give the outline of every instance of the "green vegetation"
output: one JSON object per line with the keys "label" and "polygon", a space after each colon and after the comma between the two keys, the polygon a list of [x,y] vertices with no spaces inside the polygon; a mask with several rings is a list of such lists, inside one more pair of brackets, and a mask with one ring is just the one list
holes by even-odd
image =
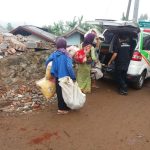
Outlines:
{"label": "green vegetation", "polygon": [[10,23],[8,23],[7,26],[6,30],[7,29],[9,31],[13,30],[12,24]]}
{"label": "green vegetation", "polygon": [[57,23],[53,22],[55,23],[53,25],[43,26],[44,29],[45,27],[48,31],[49,32],[58,36],[62,35],[62,34],[71,30],[77,26],[78,26],[84,30],[87,31],[91,28],[95,26],[88,24],[87,23],[83,21],[83,16],[76,18],[75,16],[72,21],[65,21],[67,22],[60,21]]}

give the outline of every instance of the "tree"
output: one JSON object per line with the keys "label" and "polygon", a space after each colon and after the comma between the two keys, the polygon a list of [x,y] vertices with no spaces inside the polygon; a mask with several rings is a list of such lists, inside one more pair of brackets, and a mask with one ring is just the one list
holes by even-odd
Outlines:
{"label": "tree", "polygon": [[62,35],[65,31],[66,33],[66,29],[63,21],[59,21],[57,24],[55,21],[53,25],[50,25],[46,26],[46,25],[41,28],[43,28],[47,30],[48,32],[54,34],[58,36]]}
{"label": "tree", "polygon": [[93,25],[88,24],[85,22],[83,22],[83,16],[76,18],[76,16],[75,16],[72,21],[65,21],[67,22],[60,21],[57,23],[53,22],[55,23],[53,25],[43,26],[43,28],[44,28],[49,32],[58,36],[62,35],[62,34],[71,30],[77,26],[78,26],[85,30],[86,31],[88,31],[91,27],[92,29]]}
{"label": "tree", "polygon": [[78,26],[86,31],[88,31],[91,27],[92,29],[93,25],[91,25],[85,22],[83,22],[83,16],[80,17],[77,18],[77,20],[75,16],[72,21],[67,21],[66,24],[66,28],[68,31],[76,27],[77,26]]}
{"label": "tree", "polygon": [[59,35],[63,34],[65,30],[64,26],[64,22],[62,21],[57,22],[59,23],[54,23],[52,27],[51,25],[51,30],[53,34],[54,32],[54,34],[59,36]]}
{"label": "tree", "polygon": [[139,20],[148,20],[148,15],[146,14],[141,14],[141,17],[140,15]]}
{"label": "tree", "polygon": [[80,27],[86,31],[87,31],[92,28],[98,28],[93,25],[89,24],[85,22],[81,24]]}
{"label": "tree", "polygon": [[76,26],[78,25],[78,21],[76,20],[76,16],[75,16],[72,21],[66,21],[66,28],[68,31],[72,29]]}
{"label": "tree", "polygon": [[10,22],[9,24],[8,22],[7,27],[8,32],[9,31],[13,30],[13,28]]}
{"label": "tree", "polygon": [[81,26],[83,21],[83,16],[79,17],[78,16],[78,20],[79,26]]}
{"label": "tree", "polygon": [[125,16],[124,12],[123,12],[121,20],[125,21],[126,20],[127,20]]}

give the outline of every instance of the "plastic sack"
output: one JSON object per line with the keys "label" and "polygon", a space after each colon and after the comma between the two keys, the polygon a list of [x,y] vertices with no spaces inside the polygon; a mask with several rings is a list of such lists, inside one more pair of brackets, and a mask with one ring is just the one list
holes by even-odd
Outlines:
{"label": "plastic sack", "polygon": [[48,80],[52,79],[53,77],[50,72],[51,72],[52,62],[53,61],[49,62],[46,69],[45,78]]}
{"label": "plastic sack", "polygon": [[87,62],[87,54],[88,56],[91,50],[91,45],[88,45],[83,48],[77,51],[74,56],[74,59],[76,63],[83,63]]}
{"label": "plastic sack", "polygon": [[59,85],[61,86],[62,90],[62,94],[65,102],[68,107],[72,109],[78,109],[82,108],[86,100],[86,95],[83,93],[81,91],[79,87],[77,82],[74,83],[72,79],[71,78],[66,76],[67,77],[60,78],[59,81]]}
{"label": "plastic sack", "polygon": [[76,63],[85,63],[87,60],[86,54],[84,50],[85,49],[81,49],[77,51],[74,56],[74,59]]}
{"label": "plastic sack", "polygon": [[65,49],[67,50],[67,51],[71,57],[74,57],[75,53],[79,50],[79,48],[75,46],[71,46]]}
{"label": "plastic sack", "polygon": [[91,72],[92,76],[91,74],[92,78],[92,79],[96,79],[97,80],[103,77],[103,74],[101,70],[97,68],[92,68]]}
{"label": "plastic sack", "polygon": [[53,97],[56,91],[56,88],[55,79],[49,80],[48,81],[45,77],[43,78],[38,81],[36,81],[36,85],[40,88],[40,90],[45,97],[47,98],[45,99],[49,99]]}
{"label": "plastic sack", "polygon": [[92,79],[96,79],[97,80],[103,77],[103,74],[101,68],[102,70],[102,66],[99,60],[91,70],[91,73]]}

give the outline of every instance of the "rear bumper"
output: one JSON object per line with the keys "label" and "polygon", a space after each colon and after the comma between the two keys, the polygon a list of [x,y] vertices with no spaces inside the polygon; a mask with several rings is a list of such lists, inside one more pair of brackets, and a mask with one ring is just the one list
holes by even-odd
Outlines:
{"label": "rear bumper", "polygon": [[[141,75],[131,75],[127,74],[127,80],[130,82],[137,82],[139,80],[140,76]],[[110,71],[110,72],[105,70],[103,73],[104,74],[104,78],[108,78],[111,79],[115,78],[115,75],[114,70]]]}
{"label": "rear bumper", "polygon": [[[102,71],[104,75],[103,77],[106,78],[111,79],[115,78],[115,72],[114,68],[110,68],[106,66],[104,67],[102,67]],[[140,76],[141,75],[135,75],[127,74],[127,80],[130,82],[137,82],[139,80]]]}
{"label": "rear bumper", "polygon": [[135,76],[131,75],[128,74],[127,76],[127,80],[130,82],[137,82],[139,80],[140,76],[141,75],[133,75]]}

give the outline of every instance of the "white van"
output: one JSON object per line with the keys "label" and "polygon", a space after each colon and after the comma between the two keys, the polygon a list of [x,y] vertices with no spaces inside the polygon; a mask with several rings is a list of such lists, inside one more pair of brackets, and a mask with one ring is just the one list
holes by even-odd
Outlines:
{"label": "white van", "polygon": [[102,43],[100,52],[100,56],[99,58],[103,66],[102,70],[104,74],[104,78],[111,78],[114,74],[114,65],[108,66],[107,65],[112,55],[113,51],[113,47],[116,35],[119,33],[123,33],[129,36],[131,48],[131,50],[133,53],[132,58],[130,62],[127,74],[127,78],[130,83],[132,83],[133,87],[137,89],[143,88],[142,87],[145,79],[149,77],[150,77],[150,29],[140,29],[138,25],[132,22],[120,21],[122,22],[114,21],[98,20],[94,22],[94,25],[97,21],[97,24],[103,25],[105,29],[103,33],[104,38],[105,36],[105,41]]}

